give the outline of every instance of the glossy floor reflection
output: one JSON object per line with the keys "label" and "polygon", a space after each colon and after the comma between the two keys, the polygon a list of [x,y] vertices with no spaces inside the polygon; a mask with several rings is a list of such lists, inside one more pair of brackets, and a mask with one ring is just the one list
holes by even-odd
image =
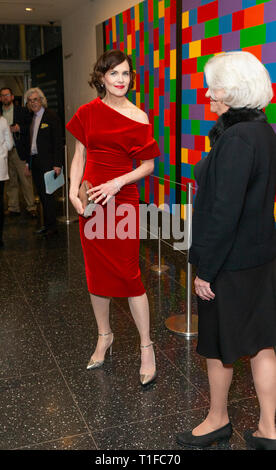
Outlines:
{"label": "glossy floor reflection", "polygon": [[[185,255],[174,251],[166,244],[162,244],[162,263],[169,267],[161,276],[150,269],[158,261],[156,240],[143,241],[141,245],[141,269],[151,309],[152,340],[154,341],[159,376],[155,385],[144,391],[139,384],[139,338],[128,307],[127,299],[113,299],[111,305],[112,328],[115,338],[112,358],[107,357],[103,368],[87,372],[86,365],[96,343],[97,333],[87,290],[77,224],[60,225],[58,236],[50,239],[38,239],[33,233],[38,223],[23,216],[6,219],[4,239],[6,248],[0,251],[0,317],[1,321],[0,340],[0,414],[1,418],[0,449],[157,449],[180,449],[175,441],[175,433],[194,427],[205,417],[208,407],[208,382],[205,363],[195,352],[196,339],[188,340],[172,333],[165,327],[165,320],[171,316],[185,313]],[[255,428],[258,417],[258,407],[247,358],[235,364],[235,376],[230,393],[230,415],[235,430],[228,449],[246,449],[242,436],[245,428]],[[196,303],[193,296],[193,310],[196,311]]]}

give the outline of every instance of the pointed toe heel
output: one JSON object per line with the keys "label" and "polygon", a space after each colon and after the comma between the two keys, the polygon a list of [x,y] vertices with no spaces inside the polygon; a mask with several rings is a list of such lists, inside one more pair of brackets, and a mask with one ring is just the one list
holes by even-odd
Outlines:
{"label": "pointed toe heel", "polygon": [[253,431],[249,430],[248,430],[244,432],[244,438],[248,448],[255,450],[276,450],[276,439],[260,438],[262,437],[253,436]]}
{"label": "pointed toe heel", "polygon": [[[156,367],[154,371],[152,374],[140,374],[140,382],[142,386],[143,387],[147,387],[155,382],[157,377],[157,372]],[[143,348],[147,348],[154,345],[153,344],[152,341],[150,344],[145,346],[141,346],[141,350]],[[155,360],[155,356],[154,355],[154,360]],[[152,353],[154,354],[154,352]]]}
{"label": "pointed toe heel", "polygon": [[[91,358],[87,366],[87,370],[89,370],[99,368],[103,366],[104,362],[104,360],[100,361],[94,361],[92,357]],[[105,354],[108,349],[110,350],[110,356],[112,356],[112,348],[114,339],[114,335],[112,338],[111,344],[106,348]],[[110,333],[102,334],[97,335],[99,336],[107,336],[112,334],[113,336],[113,332],[108,332]]]}

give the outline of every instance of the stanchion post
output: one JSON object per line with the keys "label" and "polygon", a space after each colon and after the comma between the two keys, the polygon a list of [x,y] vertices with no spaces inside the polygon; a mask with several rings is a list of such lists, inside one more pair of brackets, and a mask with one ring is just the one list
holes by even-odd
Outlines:
{"label": "stanchion post", "polygon": [[168,270],[169,267],[166,265],[161,265],[161,229],[162,228],[158,227],[158,265],[154,265],[150,268],[155,272],[159,274],[159,275]]}
{"label": "stanchion post", "polygon": [[197,331],[198,319],[197,315],[192,315],[192,267],[189,261],[189,249],[191,244],[192,226],[192,212],[193,190],[192,183],[188,183],[187,186],[186,222],[187,226],[187,230],[185,232],[188,238],[187,243],[188,250],[187,250],[186,273],[186,314],[178,315],[170,317],[165,321],[165,325],[170,331],[180,335],[184,336],[189,339],[197,335]]}
{"label": "stanchion post", "polygon": [[74,217],[70,219],[69,210],[69,190],[68,179],[69,181],[68,174],[68,153],[67,146],[66,144],[64,148],[65,154],[65,162],[64,166],[65,178],[65,207],[66,215],[61,217],[57,217],[58,221],[64,223],[69,224],[78,220],[78,217]]}

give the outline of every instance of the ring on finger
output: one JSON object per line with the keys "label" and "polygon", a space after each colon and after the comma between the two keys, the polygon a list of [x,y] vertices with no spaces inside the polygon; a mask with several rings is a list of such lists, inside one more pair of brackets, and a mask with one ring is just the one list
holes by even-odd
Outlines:
{"label": "ring on finger", "polygon": [[104,193],[101,194],[105,197],[108,196]]}

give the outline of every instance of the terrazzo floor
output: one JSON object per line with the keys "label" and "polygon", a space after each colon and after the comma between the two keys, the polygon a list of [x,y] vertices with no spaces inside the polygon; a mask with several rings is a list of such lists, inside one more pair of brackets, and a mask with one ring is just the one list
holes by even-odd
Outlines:
{"label": "terrazzo floor", "polygon": [[[168,244],[162,243],[162,263],[170,268],[163,274],[156,274],[151,268],[158,260],[156,240],[142,240],[141,245],[140,265],[150,304],[152,336],[154,342],[158,371],[157,383],[145,390],[139,385],[139,337],[129,310],[127,299],[113,299],[111,305],[112,328],[115,338],[112,357],[107,357],[102,369],[86,371],[86,366],[96,343],[97,333],[87,290],[77,222],[69,225],[59,224],[59,235],[48,239],[38,239],[33,233],[39,223],[23,214],[19,217],[6,219],[4,236],[5,248],[0,251],[0,418],[0,449],[66,450],[133,450],[181,450],[175,440],[176,433],[196,426],[207,414],[209,395],[205,361],[195,353],[196,339],[188,339],[170,332],[164,324],[169,316],[185,313],[185,254],[174,251]],[[259,412],[247,357],[236,363],[233,383],[230,391],[229,410],[234,430],[228,450],[246,450],[242,436],[245,428],[256,428]],[[196,303],[193,295],[193,311],[196,311]]]}

